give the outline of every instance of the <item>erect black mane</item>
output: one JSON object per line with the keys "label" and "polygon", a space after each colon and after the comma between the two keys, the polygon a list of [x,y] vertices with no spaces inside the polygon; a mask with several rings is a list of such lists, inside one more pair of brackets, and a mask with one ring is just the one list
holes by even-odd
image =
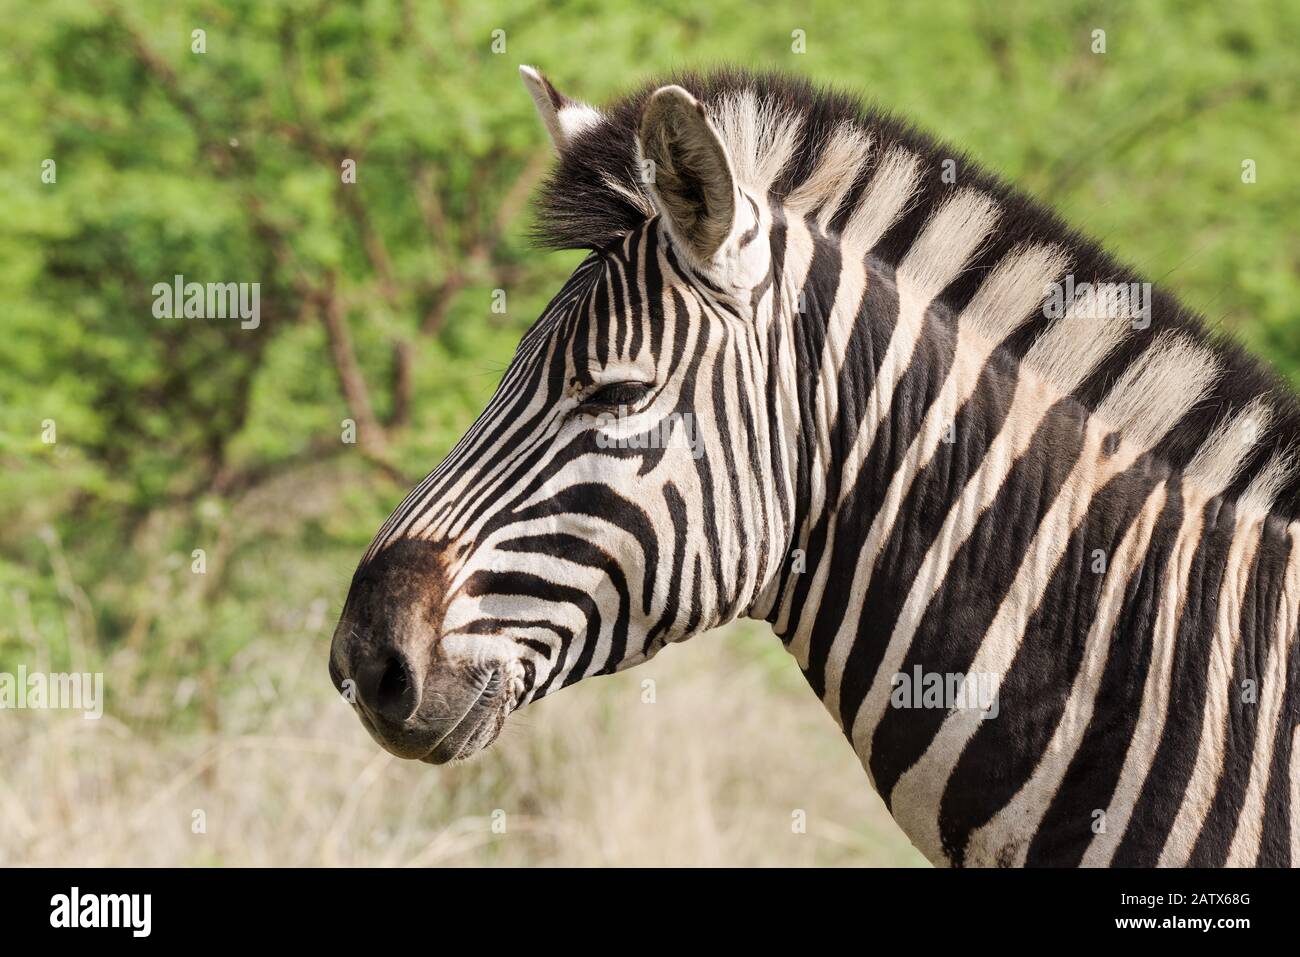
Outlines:
{"label": "erect black mane", "polygon": [[[769,191],[779,201],[810,177],[832,133],[847,121],[870,133],[871,147],[867,159],[830,225],[841,229],[882,159],[897,145],[921,158],[919,184],[904,214],[887,231],[872,253],[895,267],[936,207],[957,189],[973,186],[997,200],[1003,212],[996,230],[971,259],[967,267],[941,294],[938,300],[958,314],[996,264],[1013,249],[1027,243],[1053,243],[1067,251],[1076,282],[1139,283],[1145,279],[1109,255],[1098,244],[1067,225],[1048,208],[979,167],[961,151],[945,147],[904,120],[864,103],[859,97],[818,87],[805,79],[780,73],[724,68],[703,73],[683,72],[647,84],[602,109],[602,121],[578,133],[563,153],[540,195],[535,239],[546,247],[598,249],[646,222],[646,207],[632,198],[642,193],[636,164],[636,137],[643,105],[654,89],[673,82],[688,90],[710,109],[729,96],[751,91],[761,103],[775,103],[786,113],[803,118],[798,144]],[[1300,447],[1300,402],[1278,375],[1229,336],[1208,326],[1204,319],[1153,284],[1150,328],[1127,339],[1074,393],[1088,407],[1095,407],[1115,380],[1164,330],[1177,330],[1216,355],[1223,370],[1211,392],[1159,442],[1154,455],[1175,468],[1183,468],[1216,425],[1260,395],[1267,395],[1274,414],[1269,431],[1253,448],[1226,494],[1232,499],[1239,495],[1276,452]],[[1300,477],[1294,469],[1276,499],[1275,514],[1300,519]],[[1003,346],[1019,359],[1049,321],[1039,315],[1023,325]],[[956,161],[956,183],[943,182],[944,162]]]}

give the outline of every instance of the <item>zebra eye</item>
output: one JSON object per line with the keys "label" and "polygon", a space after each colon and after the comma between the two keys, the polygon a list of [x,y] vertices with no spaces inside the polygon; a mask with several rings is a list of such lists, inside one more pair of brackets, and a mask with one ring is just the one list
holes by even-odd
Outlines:
{"label": "zebra eye", "polygon": [[634,406],[643,400],[649,392],[649,387],[646,383],[630,382],[620,382],[603,385],[581,402],[584,407],[617,408],[621,406]]}

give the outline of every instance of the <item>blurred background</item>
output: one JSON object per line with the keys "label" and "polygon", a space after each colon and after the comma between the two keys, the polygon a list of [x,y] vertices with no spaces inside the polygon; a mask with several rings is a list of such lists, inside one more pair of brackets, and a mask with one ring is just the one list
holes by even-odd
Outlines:
{"label": "blurred background", "polygon": [[[670,68],[724,62],[792,70],[878,99],[1017,182],[1300,381],[1300,66],[1300,5],[1279,2],[1013,3],[812,0],[761,5],[735,0],[438,3],[395,0],[0,2],[0,670],[104,672],[106,701],[101,721],[54,711],[0,711],[0,864],[923,864],[872,793],[853,753],[767,628],[747,623],[696,639],[625,675],[586,682],[518,713],[493,749],[467,764],[435,769],[381,753],[333,690],[326,674],[327,643],[356,561],[386,515],[453,444],[491,393],[520,335],[581,257],[529,249],[530,199],[551,156],[516,66],[536,63],[570,96],[598,102]],[[260,322],[155,318],[153,286],[178,274],[193,282],[260,282]],[[655,679],[655,703],[643,703],[644,679]]]}

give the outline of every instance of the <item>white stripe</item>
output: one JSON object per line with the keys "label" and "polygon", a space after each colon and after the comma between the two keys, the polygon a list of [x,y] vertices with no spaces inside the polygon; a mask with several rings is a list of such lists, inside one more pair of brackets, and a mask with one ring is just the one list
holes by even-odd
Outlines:
{"label": "white stripe", "polygon": [[1126,368],[1096,411],[1096,416],[1121,432],[1125,440],[1149,449],[1209,391],[1219,372],[1218,360],[1213,354],[1178,336],[1163,333],[1157,341]]}
{"label": "white stripe", "polygon": [[1290,863],[1293,867],[1300,866],[1300,774],[1297,770],[1297,761],[1300,757],[1300,723],[1293,730],[1288,768],[1289,775],[1290,843]]}
{"label": "white stripe", "polygon": [[[894,474],[881,505],[874,516],[855,569],[851,605],[829,650],[825,671],[825,704],[832,714],[838,715],[843,670],[857,632],[847,625],[857,622],[879,551],[892,532],[901,505],[917,475],[928,466],[961,406],[970,398],[989,355],[999,343],[1025,321],[1042,298],[1044,286],[1065,268],[1064,258],[1055,247],[1039,246],[1021,250],[1004,258],[979,289],[958,319],[958,335],[953,364],[940,391]],[[797,658],[806,666],[807,646],[816,616],[805,613],[800,629]],[[816,595],[820,598],[831,562],[823,561],[817,570]],[[841,506],[852,491],[860,464],[852,470],[853,482],[846,481],[841,489]],[[829,557],[833,541],[829,541],[825,552]]]}
{"label": "white stripe", "polygon": [[918,184],[918,168],[920,161],[918,156],[900,148],[896,148],[885,156],[859,200],[857,208],[846,225],[842,235],[844,247],[868,251],[874,248],[886,231],[900,216]]}
{"label": "white stripe", "polygon": [[1003,257],[989,276],[985,279],[960,316],[959,322],[989,342],[990,348],[999,344],[1024,323],[1043,303],[1046,287],[1060,276],[1068,266],[1068,256],[1060,247],[1048,245],[1022,246]]}
{"label": "white stripe", "polygon": [[[1114,322],[1094,329],[1076,349],[1076,359],[1051,378],[1038,376],[1050,358],[1062,352],[1078,337],[1085,323],[1071,312],[1036,340],[1021,365],[1025,373],[1017,380],[1012,403],[999,434],[989,448],[978,470],[968,479],[925,558],[902,609],[883,658],[854,721],[851,739],[869,773],[871,738],[888,701],[892,676],[899,670],[910,646],[915,626],[946,575],[951,562],[1001,488],[1015,460],[1024,453],[1044,416],[1073,381],[1081,381],[1092,370],[1088,363],[1100,362],[1125,334],[1128,327]],[[890,489],[890,497],[880,510],[886,513],[874,542],[870,533],[854,576],[850,604],[835,640],[827,667],[827,699],[839,701],[844,669],[854,639],[875,561],[884,538],[885,524],[892,525],[901,501],[901,490]]]}
{"label": "white stripe", "polygon": [[765,195],[799,144],[804,117],[796,112],[782,110],[773,98],[760,101],[754,90],[745,90],[723,97],[710,112],[713,123],[726,147],[739,183],[758,195]]}
{"label": "white stripe", "polygon": [[[966,261],[991,230],[997,218],[997,208],[991,199],[969,189],[952,196],[930,219],[896,270],[899,312],[885,357],[873,382],[866,412],[844,463],[842,488],[851,487],[876,435],[879,425],[891,407],[894,389],[909,365],[928,306],[945,285],[959,274]],[[817,508],[809,510],[805,526],[798,531],[798,547],[806,548],[808,537],[824,502],[824,469],[813,468],[812,502]],[[778,634],[789,630],[794,588],[787,588],[776,625]],[[833,393],[844,358],[844,346],[834,350],[836,377],[820,379],[818,393]],[[806,665],[808,633],[798,636],[798,647],[789,649]],[[835,332],[834,339],[848,344],[845,332]],[[822,429],[823,441],[829,441],[829,425]],[[830,371],[823,365],[824,377]]]}
{"label": "white stripe", "polygon": [[819,229],[825,230],[854,183],[869,154],[870,138],[868,133],[846,121],[838,127],[827,141],[819,156],[817,166],[811,175],[785,198],[783,204],[787,209],[801,216],[822,206],[818,221]]}
{"label": "white stripe", "polygon": [[[1073,533],[1090,509],[1093,493],[1136,458],[1136,448],[1124,445],[1112,458],[1102,454],[1103,429],[1089,421],[1082,452],[1050,508],[1039,525],[968,671],[1005,677],[1020,647],[1029,617],[1038,606]],[[939,802],[945,785],[963,750],[984,719],[983,712],[971,708],[950,713],[920,759],[900,777],[889,800],[897,821],[918,849],[933,861],[944,855],[938,820]],[[928,601],[913,616],[901,617],[897,631],[904,630],[909,648]],[[926,580],[926,589],[932,596],[944,582],[944,575]],[[864,747],[870,743],[864,726]],[[859,729],[855,723],[855,744]]]}
{"label": "white stripe", "polygon": [[1287,684],[1287,667],[1297,628],[1297,606],[1300,601],[1300,525],[1293,523],[1290,529],[1291,549],[1285,572],[1284,584],[1272,632],[1267,663],[1260,681],[1259,715],[1246,793],[1226,860],[1227,867],[1246,867],[1255,863],[1260,853],[1267,786]]}
{"label": "white stripe", "polygon": [[1220,494],[1236,476],[1249,454],[1271,423],[1273,416],[1271,407],[1263,396],[1258,396],[1235,415],[1224,419],[1210,436],[1202,442],[1184,471],[1184,478],[1204,487],[1211,496]]}
{"label": "white stripe", "polygon": [[[942,582],[957,551],[970,535],[978,519],[993,501],[1013,464],[1027,448],[1045,408],[1051,403],[1043,400],[1048,385],[1023,379],[1018,381],[1014,398],[1002,430],[989,448],[978,471],[969,479],[946,516],[945,521],[924,559],[902,608],[878,670],[854,720],[851,735],[855,750],[870,774],[871,738],[888,702],[892,677],[901,667],[921,615]],[[836,644],[845,638],[845,631],[855,634],[866,589],[859,584],[864,567],[860,561],[852,590],[854,601],[836,638]]]}
{"label": "white stripe", "polygon": [[992,231],[1001,213],[994,199],[973,189],[963,189],[952,196],[933,214],[900,263],[898,270],[901,303],[903,287],[914,296],[914,301],[927,305],[960,273],[969,259]]}
{"label": "white stripe", "polygon": [[1202,728],[1194,767],[1181,803],[1158,862],[1160,867],[1181,867],[1186,865],[1209,812],[1222,771],[1226,752],[1231,698],[1242,693],[1232,682],[1236,646],[1240,636],[1240,618],[1245,595],[1251,579],[1255,556],[1262,530],[1262,521],[1255,519],[1238,525],[1230,545],[1218,598],[1214,629],[1206,676],[1206,696],[1202,717]]}
{"label": "white stripe", "polygon": [[[1087,425],[1084,449],[1041,524],[981,644],[970,670],[982,674],[1006,675],[1022,642],[1028,619],[1038,605],[1071,536],[1091,508],[1093,495],[1111,478],[1126,469],[1192,406],[1213,379],[1213,356],[1182,349],[1177,341],[1158,342],[1122,375]],[[890,800],[898,822],[921,852],[939,856],[943,855],[938,818],[939,799],[958,758],[984,717],[981,712],[969,708],[950,714],[920,760],[899,779]],[[1150,394],[1158,386],[1168,391],[1152,400],[1159,408],[1160,420],[1153,426],[1130,399],[1134,394]],[[1101,452],[1102,433],[1108,423],[1120,429],[1127,437],[1110,457]],[[894,632],[906,628],[905,644],[909,646],[928,599],[913,617],[901,618]],[[944,578],[940,576],[925,584],[931,594],[936,593]],[[1174,368],[1185,376],[1175,390],[1170,384]],[[856,722],[853,741],[858,742]]]}
{"label": "white stripe", "polygon": [[1095,834],[1081,861],[1084,867],[1108,866],[1123,837],[1162,738],[1172,689],[1173,662],[1178,630],[1192,562],[1198,550],[1202,534],[1205,500],[1197,489],[1183,486],[1183,520],[1161,589],[1156,620],[1152,635],[1152,656],[1144,684],[1139,714],[1115,789],[1104,815],[1105,831]]}
{"label": "white stripe", "polygon": [[[1114,555],[1110,556],[1097,608],[1086,637],[1083,656],[1061,716],[1052,737],[1033,772],[1012,799],[983,826],[971,833],[963,864],[970,865],[1024,866],[1030,844],[1029,837],[1036,833],[1078,750],[1091,720],[1111,647],[1111,638],[1134,572],[1142,566],[1155,525],[1167,498],[1167,487],[1163,482],[1154,489],[1140,513],[1130,525]],[[1001,853],[1008,845],[1015,850],[1009,858]],[[1130,654],[1130,647],[1124,647],[1120,654]]]}

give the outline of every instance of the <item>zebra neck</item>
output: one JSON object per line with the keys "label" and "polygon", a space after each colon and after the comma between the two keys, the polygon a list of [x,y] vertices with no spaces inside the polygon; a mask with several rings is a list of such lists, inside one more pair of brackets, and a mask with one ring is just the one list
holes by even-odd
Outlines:
{"label": "zebra neck", "polygon": [[[1220,863],[1246,855],[1285,776],[1251,769],[1251,748],[1266,756],[1290,727],[1278,718],[1287,684],[1275,675],[1264,691],[1269,703],[1237,724],[1230,691],[1255,674],[1251,661],[1279,670],[1290,658],[1300,597],[1300,539],[1295,528],[1232,505],[1161,463],[1149,443],[1120,438],[1097,416],[935,305],[911,280],[868,258],[859,268],[815,236],[804,272],[789,279],[805,310],[792,312],[786,342],[797,359],[788,403],[799,425],[793,435],[791,532],[785,560],[761,616],[770,621],[847,737],[900,825],[931,861],[954,863]],[[1186,675],[1217,693],[1179,696],[1171,692]],[[1251,738],[1241,755],[1224,754],[1228,727]],[[1245,830],[1221,819],[1241,806]],[[1182,761],[1154,761],[1159,754],[1183,755]],[[1224,788],[1246,797],[1220,800]]]}
{"label": "zebra neck", "polygon": [[[779,331],[770,361],[784,419],[780,437],[787,496],[785,558],[751,615],[767,619],[804,666],[813,629],[827,627],[836,614],[834,604],[822,610],[826,584],[860,580],[851,561],[886,530],[872,521],[881,518],[892,479],[911,479],[924,449],[925,457],[955,435],[956,402],[974,391],[987,350],[959,340],[947,309],[931,303],[889,265],[870,256],[842,249],[835,241],[795,220],[777,232],[784,251],[784,315],[775,321]],[[968,407],[966,419],[997,415],[996,394],[1007,385],[994,373],[983,386],[989,397]]]}

